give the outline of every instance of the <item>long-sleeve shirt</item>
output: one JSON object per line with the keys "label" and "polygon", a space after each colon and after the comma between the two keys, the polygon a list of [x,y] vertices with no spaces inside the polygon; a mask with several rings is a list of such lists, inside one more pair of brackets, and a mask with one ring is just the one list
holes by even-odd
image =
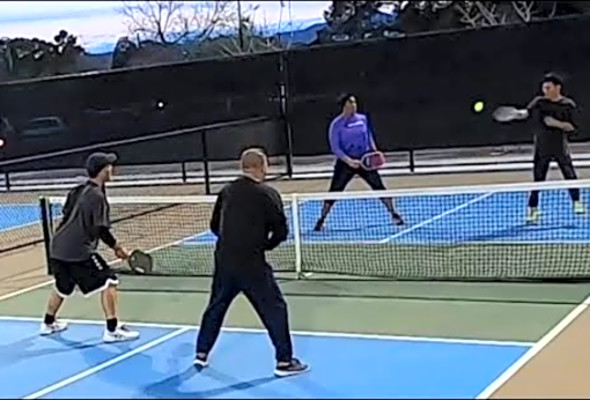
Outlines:
{"label": "long-sleeve shirt", "polygon": [[110,209],[104,188],[89,181],[76,187],[68,193],[63,210],[63,218],[54,235],[51,243],[50,252],[51,257],[61,261],[72,262],[87,261],[97,249],[99,238],[111,247],[115,246],[116,240],[110,232]]}
{"label": "long-sleeve shirt", "polygon": [[364,114],[356,113],[349,117],[339,115],[331,122],[329,130],[329,140],[331,151],[337,158],[341,159],[348,157],[355,159],[359,159],[368,152],[376,150],[374,138],[367,118]]}
{"label": "long-sleeve shirt", "polygon": [[220,193],[215,204],[210,224],[210,230],[217,236],[216,253],[219,262],[229,268],[259,268],[266,263],[264,253],[273,249],[287,239],[288,233],[287,219],[285,215],[281,198],[276,190],[249,177],[243,176],[225,186]]}

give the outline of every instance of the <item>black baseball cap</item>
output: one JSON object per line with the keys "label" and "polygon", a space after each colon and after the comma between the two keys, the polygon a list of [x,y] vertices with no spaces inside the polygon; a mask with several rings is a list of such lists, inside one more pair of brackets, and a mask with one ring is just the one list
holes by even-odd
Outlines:
{"label": "black baseball cap", "polygon": [[113,165],[117,160],[117,155],[113,153],[94,152],[88,157],[86,161],[86,168],[88,175],[92,178],[96,177],[105,167],[109,165]]}

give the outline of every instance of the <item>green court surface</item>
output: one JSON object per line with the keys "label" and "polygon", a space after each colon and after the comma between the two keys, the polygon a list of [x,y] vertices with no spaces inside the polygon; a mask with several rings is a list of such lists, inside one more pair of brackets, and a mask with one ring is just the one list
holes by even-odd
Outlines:
{"label": "green court surface", "polygon": [[[495,340],[537,341],[590,293],[589,284],[453,283],[400,282],[338,279],[330,280],[313,278],[304,281],[287,279],[281,280],[281,286],[288,299],[292,329],[305,331],[366,333]],[[134,277],[126,276],[122,278],[122,292],[120,297],[121,315],[126,321],[189,324],[198,325],[201,314],[207,302],[209,278]],[[0,302],[0,315],[11,315],[36,317],[42,315],[51,285]],[[79,319],[102,319],[102,314],[97,297],[87,299],[78,295],[66,303],[62,316]],[[260,327],[260,322],[245,299],[240,296],[231,309],[225,325],[239,327]]]}

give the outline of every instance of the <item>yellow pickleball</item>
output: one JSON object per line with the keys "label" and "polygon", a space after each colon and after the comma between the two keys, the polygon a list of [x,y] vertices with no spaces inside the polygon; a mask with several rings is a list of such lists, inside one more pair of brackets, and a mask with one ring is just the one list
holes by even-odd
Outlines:
{"label": "yellow pickleball", "polygon": [[483,101],[478,101],[474,103],[473,108],[476,113],[478,113],[482,112],[484,108],[484,104]]}

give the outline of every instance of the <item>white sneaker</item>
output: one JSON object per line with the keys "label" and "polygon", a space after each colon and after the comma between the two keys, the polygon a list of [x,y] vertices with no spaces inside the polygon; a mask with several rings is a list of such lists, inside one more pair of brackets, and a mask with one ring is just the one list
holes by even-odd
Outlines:
{"label": "white sneaker", "polygon": [[574,202],[574,213],[579,215],[584,214],[586,213],[586,209],[584,203],[581,202],[581,201],[578,201]]}
{"label": "white sneaker", "polygon": [[529,207],[528,212],[527,219],[527,223],[531,224],[535,224],[539,222],[540,214],[537,208],[535,207]]}
{"label": "white sneaker", "polygon": [[120,342],[125,341],[129,341],[138,339],[140,335],[139,332],[129,330],[128,328],[123,325],[119,325],[113,333],[105,329],[103,336],[103,341],[107,343]]}
{"label": "white sneaker", "polygon": [[45,336],[60,332],[66,330],[68,326],[69,325],[65,322],[57,321],[57,320],[50,324],[46,324],[42,321],[40,328],[40,332],[39,332],[41,336]]}
{"label": "white sneaker", "polygon": [[208,359],[209,358],[205,357],[196,356],[193,363],[194,365],[195,366],[201,368],[206,368],[208,365]]}

